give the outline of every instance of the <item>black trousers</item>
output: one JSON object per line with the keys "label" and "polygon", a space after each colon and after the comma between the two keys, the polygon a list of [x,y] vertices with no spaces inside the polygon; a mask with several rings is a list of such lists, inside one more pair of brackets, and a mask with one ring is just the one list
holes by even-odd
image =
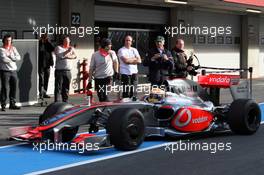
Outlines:
{"label": "black trousers", "polygon": [[70,70],[55,70],[55,90],[54,95],[55,93],[54,101],[57,102],[59,98],[60,94],[63,102],[68,102],[68,98],[70,85],[71,79],[71,74]]}
{"label": "black trousers", "polygon": [[100,102],[104,102],[109,101],[107,93],[107,89],[108,85],[111,85],[112,79],[112,77],[105,77],[107,78],[97,79],[96,77],[95,82],[95,90],[97,91],[97,95],[99,99]]}
{"label": "black trousers", "polygon": [[136,90],[138,82],[138,78],[137,74],[128,75],[122,74],[121,75],[121,80],[123,88],[123,90],[122,97],[124,98],[128,98],[128,97],[130,98],[134,96],[137,96]]}
{"label": "black trousers", "polygon": [[8,86],[9,88],[9,95],[10,105],[15,105],[16,101],[15,99],[16,97],[17,78],[17,72],[15,71],[0,71],[1,81],[1,86],[2,84],[1,91],[1,105],[4,106],[6,105],[7,96]]}
{"label": "black trousers", "polygon": [[43,98],[43,95],[45,95],[47,91],[48,85],[50,74],[50,68],[43,68],[39,67],[39,72],[38,70],[39,78],[39,94],[40,98]]}

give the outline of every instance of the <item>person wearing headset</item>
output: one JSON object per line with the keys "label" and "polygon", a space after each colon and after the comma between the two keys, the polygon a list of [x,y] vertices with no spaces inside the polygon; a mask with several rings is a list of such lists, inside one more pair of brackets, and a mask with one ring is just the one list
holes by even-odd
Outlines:
{"label": "person wearing headset", "polygon": [[137,49],[133,47],[132,48],[132,43],[133,39],[132,36],[128,35],[125,37],[124,46],[118,50],[118,55],[120,63],[120,68],[121,80],[123,88],[123,90],[122,97],[125,98],[136,96],[136,88],[138,80],[138,76],[137,75],[138,71],[137,64],[140,64],[141,62],[141,58]]}
{"label": "person wearing headset", "polygon": [[12,36],[8,34],[7,34],[3,37],[2,41],[3,45],[0,49],[0,66],[1,86],[1,103],[2,111],[5,111],[6,106],[7,94],[7,90],[9,85],[9,96],[10,104],[9,109],[13,109],[16,110],[21,108],[16,105],[16,97],[17,77],[17,67],[16,62],[22,59],[21,58],[21,57],[17,50],[12,44]]}

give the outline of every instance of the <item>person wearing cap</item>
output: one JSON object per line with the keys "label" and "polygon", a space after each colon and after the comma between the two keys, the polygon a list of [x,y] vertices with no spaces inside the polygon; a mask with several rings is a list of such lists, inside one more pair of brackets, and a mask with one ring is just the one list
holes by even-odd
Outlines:
{"label": "person wearing cap", "polygon": [[7,94],[7,90],[9,85],[9,96],[10,104],[9,109],[13,109],[16,110],[21,108],[17,106],[16,105],[16,97],[17,77],[17,67],[16,62],[22,59],[21,58],[21,57],[17,50],[12,44],[12,36],[8,34],[4,36],[2,40],[3,44],[2,48],[0,48],[0,65],[1,85],[1,103],[2,111],[5,111],[6,106]]}
{"label": "person wearing cap", "polygon": [[60,94],[63,102],[68,102],[68,97],[71,79],[72,60],[77,58],[75,51],[75,50],[70,44],[70,40],[69,36],[63,36],[61,41],[61,45],[57,46],[54,51],[56,56],[55,75],[55,84],[54,95],[55,93],[54,101],[57,102],[59,98]]}
{"label": "person wearing cap", "polygon": [[165,40],[163,36],[157,36],[156,40],[155,41],[156,47],[151,49],[150,50],[147,55],[147,64],[144,65],[147,65],[149,68],[149,81],[151,82],[151,86],[157,85],[155,86],[160,86],[164,80],[164,76],[169,73],[167,72],[172,69],[173,65],[172,56],[170,51],[164,48]]}
{"label": "person wearing cap", "polygon": [[128,35],[125,37],[124,46],[118,50],[118,55],[120,62],[120,68],[121,80],[123,87],[123,92],[122,97],[125,98],[136,96],[136,90],[135,90],[137,85],[138,79],[137,75],[138,71],[137,64],[140,64],[141,62],[141,58],[137,49],[133,47],[132,48],[132,44],[133,38],[129,35]]}
{"label": "person wearing cap", "polygon": [[184,51],[184,40],[180,39],[177,39],[176,42],[175,46],[172,50],[172,54],[174,63],[174,67],[172,73],[173,73],[175,77],[182,78],[186,78],[188,76],[188,72],[192,70],[192,66],[190,66],[192,60],[191,56],[188,60],[187,56]]}
{"label": "person wearing cap", "polygon": [[89,79],[88,88],[92,87],[91,86],[92,78],[93,77],[95,81],[95,89],[100,102],[102,102],[109,101],[107,91],[107,87],[111,84],[113,75],[115,79],[118,79],[119,75],[119,65],[117,56],[115,52],[116,51],[111,50],[112,44],[111,40],[104,37],[100,43],[100,47],[99,50],[94,53],[91,58],[90,66],[89,71]]}

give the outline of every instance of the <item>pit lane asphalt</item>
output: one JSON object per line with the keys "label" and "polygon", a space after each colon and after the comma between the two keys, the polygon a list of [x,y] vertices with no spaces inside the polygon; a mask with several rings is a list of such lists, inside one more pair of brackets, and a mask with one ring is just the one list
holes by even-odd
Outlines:
{"label": "pit lane asphalt", "polygon": [[255,135],[245,136],[235,135],[231,133],[224,133],[211,136],[205,136],[205,135],[187,138],[188,142],[199,143],[203,144],[206,143],[231,143],[232,150],[228,151],[218,151],[214,154],[209,151],[176,151],[172,154],[170,151],[165,151],[165,147],[150,150],[116,158],[70,168],[48,173],[45,175],[67,175],[76,174],[99,175],[107,174],[108,175],[114,175],[118,174],[123,175],[159,175],[163,174],[184,175],[233,175],[237,174],[242,175],[259,175],[263,174],[264,158],[264,138],[263,140],[264,132],[264,127],[263,124]]}

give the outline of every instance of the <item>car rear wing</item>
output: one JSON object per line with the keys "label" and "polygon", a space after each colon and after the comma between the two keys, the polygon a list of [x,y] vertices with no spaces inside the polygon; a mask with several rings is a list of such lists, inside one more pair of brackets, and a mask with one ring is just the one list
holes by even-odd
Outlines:
{"label": "car rear wing", "polygon": [[[200,75],[198,75],[198,82],[202,87],[209,88],[209,93],[212,98],[212,101],[216,104],[214,105],[219,105],[220,97],[220,89],[223,88],[229,88],[232,96],[233,100],[243,98],[251,99],[252,97],[252,78],[253,68],[251,67],[244,69],[223,68],[207,67],[199,67],[203,69],[202,70]],[[250,76],[249,75],[249,79],[241,79],[241,75],[229,74],[232,73],[236,73],[234,72],[240,73],[244,72],[248,72]],[[207,69],[212,69],[218,71],[210,71],[212,72],[207,71]]]}

